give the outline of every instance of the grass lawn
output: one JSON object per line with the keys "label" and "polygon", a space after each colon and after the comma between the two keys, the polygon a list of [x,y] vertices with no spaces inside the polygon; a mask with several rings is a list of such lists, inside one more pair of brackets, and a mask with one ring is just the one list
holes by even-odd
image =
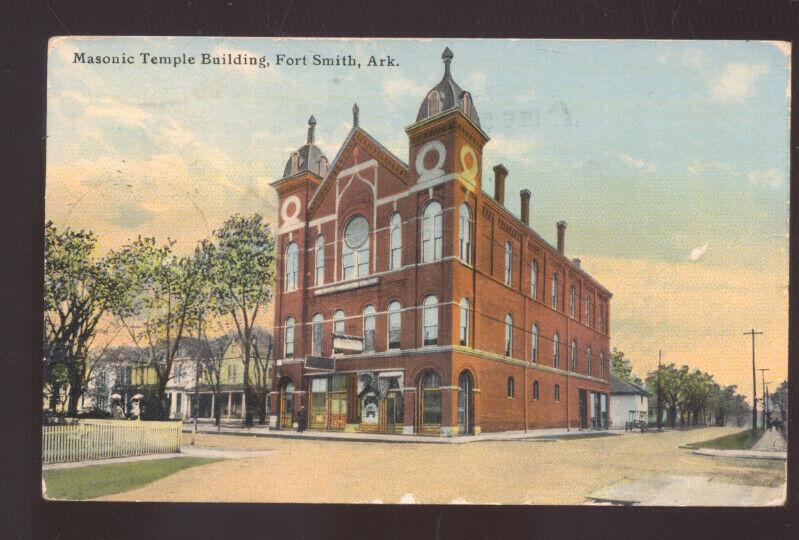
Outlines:
{"label": "grass lawn", "polygon": [[82,500],[127,491],[175,473],[183,469],[219,461],[213,458],[179,457],[133,462],[50,470],[43,471],[43,476],[46,486],[46,498],[51,499]]}
{"label": "grass lawn", "polygon": [[759,428],[754,436],[751,429],[747,429],[736,433],[700,442],[689,444],[684,447],[692,449],[705,448],[727,450],[750,449],[765,432]]}

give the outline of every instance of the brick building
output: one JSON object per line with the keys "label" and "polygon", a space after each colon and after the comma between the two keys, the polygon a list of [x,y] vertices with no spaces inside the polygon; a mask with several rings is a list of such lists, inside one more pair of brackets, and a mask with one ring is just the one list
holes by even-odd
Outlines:
{"label": "brick building", "polygon": [[453,54],[444,50],[444,78],[424,97],[415,122],[408,126],[409,164],[391,153],[359,126],[357,104],[353,109],[353,128],[331,162],[314,143],[315,119],[310,117],[307,143],[290,156],[282,178],[272,184],[278,194],[278,261],[275,306],[276,369],[270,401],[273,425],[290,429],[302,404],[308,409],[309,428],[445,435],[551,427],[606,427],[609,390],[609,292],[564,254],[565,222],[557,223],[557,247],[553,247],[529,227],[529,190],[522,191],[520,219],[504,207],[506,168],[495,165],[494,197],[482,192],[484,134],[471,95],[453,81],[450,70]]}

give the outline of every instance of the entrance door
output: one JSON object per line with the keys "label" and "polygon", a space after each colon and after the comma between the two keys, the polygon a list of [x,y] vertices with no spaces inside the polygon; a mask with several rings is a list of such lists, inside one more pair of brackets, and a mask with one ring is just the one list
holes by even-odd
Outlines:
{"label": "entrance door", "polygon": [[330,397],[330,429],[344,429],[347,419],[347,396],[346,392],[331,392]]}
{"label": "entrance door", "polygon": [[579,406],[580,424],[580,428],[588,428],[588,416],[587,395],[585,390],[579,390]]}
{"label": "entrance door", "polygon": [[459,376],[458,411],[458,417],[459,433],[464,435],[473,434],[474,430],[474,417],[473,398],[472,394],[473,386],[472,378],[469,372],[465,371]]}
{"label": "entrance door", "polygon": [[292,429],[293,425],[293,395],[294,389],[292,381],[285,381],[280,385],[279,404],[279,424],[280,428]]}

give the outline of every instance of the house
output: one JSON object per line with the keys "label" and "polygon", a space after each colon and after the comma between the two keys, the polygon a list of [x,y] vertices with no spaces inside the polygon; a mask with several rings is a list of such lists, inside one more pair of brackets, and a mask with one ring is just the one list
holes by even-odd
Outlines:
{"label": "house", "polygon": [[409,139],[408,162],[395,155],[361,127],[358,106],[353,106],[353,126],[331,162],[315,143],[317,122],[310,116],[306,143],[289,155],[282,178],[272,183],[278,196],[277,271],[274,326],[276,369],[271,395],[272,427],[292,428],[301,405],[308,409],[309,429],[361,431],[449,436],[494,431],[560,427],[606,427],[609,395],[610,292],[587,273],[578,260],[565,256],[566,222],[557,222],[557,246],[551,245],[529,226],[531,191],[520,191],[521,215],[515,216],[505,207],[505,181],[509,171],[501,164],[494,166],[494,196],[484,192],[482,150],[489,138],[482,128],[473,97],[453,80],[451,50],[443,51],[444,77],[423,97],[415,119],[405,130]]}
{"label": "house", "polygon": [[611,391],[613,398],[610,410],[610,429],[624,429],[628,422],[637,421],[648,421],[649,411],[649,398],[651,395],[646,389],[639,385],[629,381],[611,375]]}

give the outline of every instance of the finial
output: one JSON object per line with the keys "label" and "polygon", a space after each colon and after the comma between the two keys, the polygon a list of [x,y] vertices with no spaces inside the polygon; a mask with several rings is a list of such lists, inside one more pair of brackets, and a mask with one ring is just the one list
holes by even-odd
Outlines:
{"label": "finial", "polygon": [[353,127],[358,127],[359,125],[359,109],[357,103],[355,103],[352,110],[353,114]]}
{"label": "finial", "polygon": [[316,121],[313,115],[309,118],[308,123],[309,126],[308,130],[307,144],[312,144],[314,141],[314,133],[316,122]]}
{"label": "finial", "polygon": [[445,64],[445,75],[449,75],[450,71],[450,63],[454,56],[451,50],[446,46],[442,54],[442,58]]}

